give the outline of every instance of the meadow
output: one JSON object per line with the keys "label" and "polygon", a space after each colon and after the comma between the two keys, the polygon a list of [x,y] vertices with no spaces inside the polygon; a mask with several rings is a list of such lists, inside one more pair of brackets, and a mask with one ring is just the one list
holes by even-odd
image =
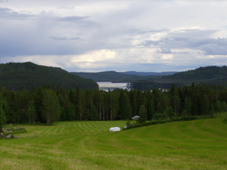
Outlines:
{"label": "meadow", "polygon": [[212,119],[201,119],[190,121],[173,122],[164,124],[160,124],[116,132],[109,132],[110,127],[118,126],[122,128],[126,123],[126,121],[84,121],[62,122],[57,122],[52,126],[30,125],[16,125],[26,129],[27,133],[17,134],[18,139],[0,139],[0,169],[10,169],[14,170],[27,169],[76,169],[80,170],[95,169],[128,169],[132,170],[143,169],[212,169],[227,169],[227,124],[223,122],[223,118],[214,118]]}

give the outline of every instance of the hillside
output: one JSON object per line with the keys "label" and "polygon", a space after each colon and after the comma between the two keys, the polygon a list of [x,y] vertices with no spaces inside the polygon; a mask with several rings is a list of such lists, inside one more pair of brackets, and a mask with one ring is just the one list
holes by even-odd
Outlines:
{"label": "hillside", "polygon": [[167,80],[184,81],[189,81],[202,82],[204,81],[209,82],[213,82],[217,81],[218,82],[221,80],[227,80],[227,67],[225,66],[220,67],[214,66],[209,66],[207,67],[201,67],[197,69],[193,70],[186,71],[184,72],[176,73],[176,74],[164,77],[162,77],[163,81],[164,79]]}
{"label": "hillside", "polygon": [[159,72],[161,73],[157,72],[140,72],[132,71],[129,71],[125,72],[121,72],[119,73],[131,75],[147,76],[159,76],[172,75],[178,72]]}
{"label": "hillside", "polygon": [[77,72],[73,72],[71,73],[81,77],[85,79],[91,79],[97,82],[132,82],[138,80],[144,79],[144,76],[134,75],[125,74],[113,71],[108,71],[104,72],[93,73]]}
{"label": "hillside", "polygon": [[193,169],[202,170],[226,169],[226,163],[227,147],[226,143],[227,137],[227,126],[220,117],[212,119],[202,119],[191,121],[184,121],[161,124],[133,129],[117,132],[109,132],[109,127],[124,127],[127,121],[77,121],[59,122],[52,126],[28,125],[8,125],[7,128],[13,128],[18,127],[27,129],[27,133],[15,134],[20,139],[0,139],[0,161],[1,159],[0,169],[21,169],[25,170],[51,169],[58,169],[65,170],[72,169],[83,170],[87,169],[100,170],[104,170],[108,169],[115,170],[159,169],[180,170],[184,169],[187,170]]}
{"label": "hillside", "polygon": [[86,80],[79,77],[75,75],[71,74],[66,71],[61,69],[61,68],[42,66],[29,62],[25,62],[27,63],[14,63],[0,64],[0,87],[6,86],[5,87],[9,90],[13,90],[30,89],[34,86],[35,87],[45,86],[43,85],[48,84],[52,87],[56,86],[58,88],[63,87],[67,89],[73,89],[77,87],[78,86],[81,88],[94,88],[98,87],[96,83],[94,81],[90,80]]}
{"label": "hillside", "polygon": [[210,66],[206,67],[201,67],[197,69],[183,72],[181,72],[171,75],[167,76],[163,76],[159,78],[155,79],[149,79],[138,81],[133,83],[133,87],[137,89],[143,89],[150,88],[148,89],[157,88],[170,88],[173,83],[176,87],[177,86],[189,85],[193,83],[198,84],[218,85],[227,85],[227,67],[225,66],[220,67],[216,66]]}

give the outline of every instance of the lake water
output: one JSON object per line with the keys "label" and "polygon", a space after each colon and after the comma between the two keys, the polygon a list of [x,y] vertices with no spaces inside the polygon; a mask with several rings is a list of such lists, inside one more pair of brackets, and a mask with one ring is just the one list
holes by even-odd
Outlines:
{"label": "lake water", "polygon": [[111,91],[117,88],[122,89],[127,89],[127,84],[129,83],[119,83],[105,82],[97,82],[98,86],[99,84],[99,89],[101,90],[105,90],[106,91],[111,90]]}

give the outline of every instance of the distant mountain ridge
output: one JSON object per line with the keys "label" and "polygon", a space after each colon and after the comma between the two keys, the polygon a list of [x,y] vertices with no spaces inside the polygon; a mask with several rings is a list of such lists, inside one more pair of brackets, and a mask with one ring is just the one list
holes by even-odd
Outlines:
{"label": "distant mountain ridge", "polygon": [[34,87],[38,87],[43,86],[46,84],[50,84],[50,87],[54,87],[58,88],[62,87],[66,89],[72,89],[77,88],[77,86],[81,88],[96,88],[98,87],[97,83],[91,80],[86,80],[82,78],[72,74],[60,68],[54,67],[50,67],[38,65],[30,62],[26,62],[24,63],[14,63],[0,64],[0,87],[6,86],[5,87],[9,90],[13,90],[30,89]]}
{"label": "distant mountain ridge", "polygon": [[125,72],[107,71],[103,72],[94,73],[80,72],[72,72],[72,74],[74,74],[83,78],[87,79],[91,79],[97,82],[134,82],[134,81],[146,79],[151,77],[156,78],[154,77],[159,77],[165,75],[171,75],[175,73],[176,72],[164,72],[160,73],[150,72],[137,72],[133,71]]}
{"label": "distant mountain ridge", "polygon": [[142,79],[140,76],[135,75],[131,75],[123,74],[118,72],[112,71],[107,71],[103,72],[94,73],[78,72],[73,72],[71,73],[81,77],[85,79],[91,79],[97,82],[128,82],[137,80]]}
{"label": "distant mountain ridge", "polygon": [[120,73],[132,75],[147,76],[159,76],[168,75],[172,75],[179,72],[159,72],[161,73],[157,72],[141,72],[131,71],[127,71],[125,72],[120,72]]}

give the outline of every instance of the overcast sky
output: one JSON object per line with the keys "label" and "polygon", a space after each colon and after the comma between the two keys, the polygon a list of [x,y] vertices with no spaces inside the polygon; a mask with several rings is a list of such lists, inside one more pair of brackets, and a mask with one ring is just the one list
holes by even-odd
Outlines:
{"label": "overcast sky", "polygon": [[216,65],[218,66],[227,65],[227,1],[223,0],[216,1],[214,0],[192,0],[188,1],[184,0],[0,0],[0,63],[15,62],[24,62],[29,61],[43,65],[60,67],[68,71],[75,71],[92,72],[112,70],[119,71],[139,71],[150,72],[173,71],[180,71],[197,68],[201,66]]}

